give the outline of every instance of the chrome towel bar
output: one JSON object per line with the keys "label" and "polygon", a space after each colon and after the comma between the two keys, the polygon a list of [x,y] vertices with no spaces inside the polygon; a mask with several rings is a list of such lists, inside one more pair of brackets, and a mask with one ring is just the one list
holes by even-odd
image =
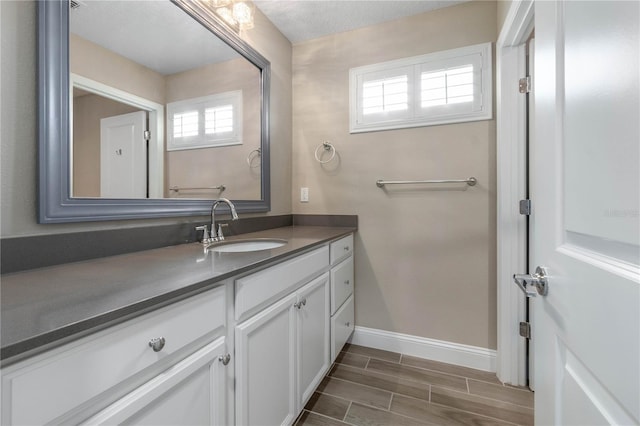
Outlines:
{"label": "chrome towel bar", "polygon": [[186,191],[193,190],[220,190],[221,192],[225,190],[226,188],[224,184],[222,185],[210,187],[183,187],[173,186],[168,189],[171,191],[177,192],[181,191],[188,190]]}
{"label": "chrome towel bar", "polygon": [[478,180],[474,177],[471,177],[467,179],[439,180],[418,180],[410,181],[406,180],[400,181],[378,180],[376,181],[376,185],[381,188],[386,185],[407,184],[432,184],[455,183],[465,183],[470,186],[475,186]]}

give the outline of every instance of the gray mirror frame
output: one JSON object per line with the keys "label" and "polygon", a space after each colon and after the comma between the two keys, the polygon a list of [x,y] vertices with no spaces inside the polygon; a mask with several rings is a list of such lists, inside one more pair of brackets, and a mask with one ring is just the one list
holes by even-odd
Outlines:
{"label": "gray mirror frame", "polygon": [[[69,88],[69,0],[39,0],[38,5],[39,32],[38,36],[39,106],[39,185],[38,190],[39,212],[39,223],[60,223],[207,215],[210,211],[212,200],[180,199],[122,199],[74,198],[70,197]],[[200,23],[261,70],[261,157],[262,163],[261,190],[262,200],[233,200],[238,212],[265,212],[270,210],[270,142],[269,138],[270,62],[237,35],[209,11],[197,3],[184,0],[171,0],[174,4]]]}

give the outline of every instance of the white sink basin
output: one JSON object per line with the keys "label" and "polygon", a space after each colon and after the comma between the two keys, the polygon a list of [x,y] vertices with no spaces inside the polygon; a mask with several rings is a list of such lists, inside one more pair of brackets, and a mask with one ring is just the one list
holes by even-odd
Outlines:
{"label": "white sink basin", "polygon": [[255,239],[243,239],[224,241],[213,243],[207,247],[207,250],[222,252],[247,252],[271,249],[283,246],[288,242],[282,239],[257,238]]}

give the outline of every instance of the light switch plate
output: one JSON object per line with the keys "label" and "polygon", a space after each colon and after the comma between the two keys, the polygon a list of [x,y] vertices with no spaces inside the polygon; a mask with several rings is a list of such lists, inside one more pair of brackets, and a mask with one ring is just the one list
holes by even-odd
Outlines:
{"label": "light switch plate", "polygon": [[300,201],[303,202],[309,202],[309,188],[307,187],[301,187],[300,194]]}

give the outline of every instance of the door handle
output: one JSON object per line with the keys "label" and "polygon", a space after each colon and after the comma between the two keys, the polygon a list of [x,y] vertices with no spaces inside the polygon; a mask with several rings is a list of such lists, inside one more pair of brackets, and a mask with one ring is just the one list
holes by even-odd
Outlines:
{"label": "door handle", "polygon": [[225,366],[229,364],[231,357],[230,353],[225,355],[221,355],[218,357],[218,361],[225,365]]}
{"label": "door handle", "polygon": [[537,295],[546,296],[548,292],[548,285],[546,268],[538,266],[534,274],[514,274],[513,279],[517,286],[524,292],[527,297],[536,297]]}

